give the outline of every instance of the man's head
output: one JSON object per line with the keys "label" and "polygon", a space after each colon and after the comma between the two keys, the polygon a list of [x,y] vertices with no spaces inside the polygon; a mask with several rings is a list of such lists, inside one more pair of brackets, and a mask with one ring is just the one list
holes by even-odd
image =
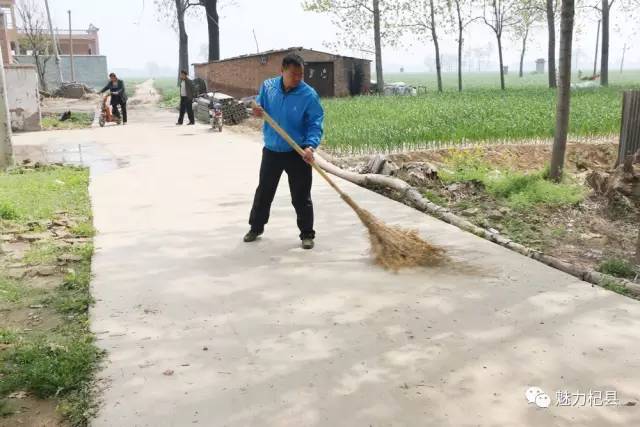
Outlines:
{"label": "man's head", "polygon": [[180,73],[180,79],[182,80],[186,80],[188,76],[188,74],[186,70],[181,70]]}
{"label": "man's head", "polygon": [[117,82],[118,79],[115,73],[111,73],[109,76],[110,80],[113,82]]}
{"label": "man's head", "polygon": [[298,86],[303,81],[304,75],[304,60],[298,55],[293,53],[286,55],[282,62],[282,73],[284,85],[286,89],[292,89]]}

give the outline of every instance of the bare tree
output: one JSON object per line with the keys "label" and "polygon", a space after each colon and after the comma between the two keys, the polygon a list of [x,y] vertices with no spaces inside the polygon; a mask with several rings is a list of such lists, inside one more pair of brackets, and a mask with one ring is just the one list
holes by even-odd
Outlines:
{"label": "bare tree", "polygon": [[496,36],[498,47],[500,74],[501,90],[505,89],[503,56],[502,43],[502,37],[507,29],[514,26],[519,22],[518,9],[519,5],[517,0],[485,0],[483,12],[483,17],[485,24],[493,30]]}
{"label": "bare tree", "polygon": [[320,13],[326,13],[331,15],[333,24],[342,32],[338,36],[339,42],[335,44],[351,49],[375,55],[377,88],[379,93],[384,93],[384,84],[382,50],[383,45],[393,46],[397,44],[403,29],[398,22],[401,4],[396,0],[306,0],[302,3],[304,10]]}
{"label": "bare tree", "polygon": [[52,45],[51,37],[47,32],[47,20],[44,13],[39,3],[34,0],[21,0],[17,5],[17,9],[20,22],[19,28],[21,31],[21,46],[32,53],[38,73],[41,89],[47,92],[46,71],[47,63],[51,57],[49,55],[49,50]]}
{"label": "bare tree", "polygon": [[[614,6],[615,0],[597,0],[597,3],[592,6],[595,9],[601,14],[601,47],[600,70],[600,81],[602,86],[608,86],[609,64],[610,23],[610,16],[611,8]],[[640,7],[640,1],[636,0],[620,0],[620,7],[626,14],[633,15]]]}
{"label": "bare tree", "polygon": [[441,59],[437,29],[438,25],[436,17],[441,17],[443,13],[442,7],[438,6],[433,0],[405,0],[402,5],[402,26],[411,29],[417,34],[431,40],[434,46],[436,71],[437,75],[437,84],[439,93],[443,91],[442,78],[442,68]]}
{"label": "bare tree", "polygon": [[532,27],[542,19],[542,16],[539,9],[536,5],[535,0],[523,0],[518,12],[520,19],[514,26],[514,30],[513,35],[515,39],[521,42],[521,50],[519,66],[519,77],[523,77],[524,58],[526,53],[527,43]]}
{"label": "bare tree", "polygon": [[564,164],[569,123],[570,105],[571,62],[573,34],[575,7],[574,0],[563,0],[561,8],[560,58],[559,79],[559,85],[557,95],[556,126],[549,178],[557,183],[562,179]]}
{"label": "bare tree", "polygon": [[458,90],[462,92],[462,54],[464,39],[464,33],[467,26],[479,18],[475,15],[474,10],[477,0],[447,0],[447,5],[449,10],[449,14],[457,35],[458,61]]}
{"label": "bare tree", "polygon": [[602,0],[600,10],[602,15],[601,22],[601,28],[602,32],[601,39],[601,58],[600,81],[602,86],[608,86],[608,76],[609,54],[609,35],[610,23],[609,19],[610,15],[610,10],[615,0]]}
{"label": "bare tree", "polygon": [[188,35],[186,31],[185,18],[188,11],[192,6],[199,6],[200,3],[193,3],[189,0],[153,0],[160,16],[170,22],[177,31],[179,36],[179,59],[178,74],[180,70],[189,70]]}

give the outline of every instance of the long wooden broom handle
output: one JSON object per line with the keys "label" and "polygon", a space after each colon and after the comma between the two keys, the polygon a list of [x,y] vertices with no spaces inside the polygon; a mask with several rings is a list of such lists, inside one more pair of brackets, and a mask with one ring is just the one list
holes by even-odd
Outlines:
{"label": "long wooden broom handle", "polygon": [[[293,140],[283,128],[279,126],[269,114],[260,106],[257,103],[253,102],[253,107],[261,108],[263,117],[266,122],[284,139],[296,152],[302,156],[305,154],[303,149]],[[341,196],[345,197],[346,195],[335,183],[322,168],[320,168],[315,162],[309,163]]]}

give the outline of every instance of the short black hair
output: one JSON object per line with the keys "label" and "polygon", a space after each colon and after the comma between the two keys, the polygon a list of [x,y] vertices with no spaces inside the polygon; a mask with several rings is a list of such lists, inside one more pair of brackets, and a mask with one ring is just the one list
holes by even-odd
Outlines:
{"label": "short black hair", "polygon": [[188,76],[188,72],[185,70],[181,70],[180,73]]}
{"label": "short black hair", "polygon": [[291,53],[286,55],[283,59],[282,64],[282,68],[285,69],[289,67],[289,66],[304,67],[304,59],[300,56],[299,55],[294,53]]}
{"label": "short black hair", "polygon": [[109,74],[109,77],[117,77],[115,73],[114,74],[113,72]]}

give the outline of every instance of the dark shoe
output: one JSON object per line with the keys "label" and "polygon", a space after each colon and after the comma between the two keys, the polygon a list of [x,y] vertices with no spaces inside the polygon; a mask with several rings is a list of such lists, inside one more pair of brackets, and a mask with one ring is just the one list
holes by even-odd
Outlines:
{"label": "dark shoe", "polygon": [[178,126],[179,125],[183,125],[183,123],[179,122],[177,122],[176,125]]}
{"label": "dark shoe", "polygon": [[301,244],[303,249],[308,250],[313,249],[314,245],[314,240],[311,238],[306,238],[302,239],[302,244]]}
{"label": "dark shoe", "polygon": [[250,242],[254,242],[261,234],[262,236],[262,232],[258,232],[251,230],[244,236],[243,240],[248,243]]}
{"label": "dark shoe", "polygon": [[195,125],[195,122],[190,122],[192,123],[188,123],[187,125]]}

